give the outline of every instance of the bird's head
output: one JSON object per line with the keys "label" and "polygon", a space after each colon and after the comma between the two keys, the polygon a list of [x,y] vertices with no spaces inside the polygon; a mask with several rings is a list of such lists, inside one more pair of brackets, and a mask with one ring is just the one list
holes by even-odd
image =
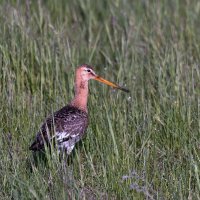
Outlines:
{"label": "bird's head", "polygon": [[82,65],[81,67],[77,68],[76,74],[84,81],[89,81],[87,80],[93,79],[108,85],[114,88],[119,89],[126,92],[129,92],[129,90],[109,81],[99,76],[94,72],[93,67],[90,66],[86,64]]}

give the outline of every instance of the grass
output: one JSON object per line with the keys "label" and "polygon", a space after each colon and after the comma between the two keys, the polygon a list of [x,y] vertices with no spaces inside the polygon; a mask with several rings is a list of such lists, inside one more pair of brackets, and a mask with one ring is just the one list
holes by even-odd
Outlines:
{"label": "grass", "polygon": [[[200,2],[196,0],[152,1],[133,1],[129,0],[107,1],[93,1],[87,0],[61,1],[6,1],[2,0],[0,4],[0,111],[0,199],[178,199],[200,199],[200,63]],[[87,134],[81,145],[77,145],[67,164],[64,160],[59,160],[56,150],[51,156],[47,151],[46,160],[37,155],[33,155],[28,149],[43,119],[50,113],[64,106],[73,96],[74,71],[75,67],[83,63],[94,65],[96,72],[109,80],[122,84],[132,91],[128,95],[122,92],[113,90],[94,81],[90,81],[90,95],[88,105],[90,117],[90,124]]]}

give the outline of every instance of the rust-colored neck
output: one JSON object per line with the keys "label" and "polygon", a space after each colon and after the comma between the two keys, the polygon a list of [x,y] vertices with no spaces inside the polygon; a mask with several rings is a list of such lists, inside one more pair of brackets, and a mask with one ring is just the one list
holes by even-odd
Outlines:
{"label": "rust-colored neck", "polygon": [[75,96],[73,100],[71,101],[70,105],[74,106],[86,112],[87,112],[87,107],[88,91],[88,80],[83,80],[82,81],[81,76],[80,74],[76,74],[75,83]]}

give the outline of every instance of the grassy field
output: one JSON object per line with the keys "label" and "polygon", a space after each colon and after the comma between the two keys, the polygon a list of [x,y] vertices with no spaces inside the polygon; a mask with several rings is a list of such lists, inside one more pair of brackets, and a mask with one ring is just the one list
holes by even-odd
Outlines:
{"label": "grassy field", "polygon": [[[140,1],[124,0],[108,1],[76,0],[72,1],[66,0],[9,1],[1,0],[0,5],[0,135],[0,199],[18,199],[22,200],[35,199],[167,199],[200,199],[200,2],[196,0],[184,0]],[[67,104],[73,96],[74,74],[76,66],[85,63],[95,66],[96,73],[111,81],[116,82],[130,89],[129,94],[114,90],[94,81],[90,81],[90,95],[88,105],[90,120],[90,125],[87,131],[87,136],[80,145],[77,145],[67,164],[66,159],[59,160],[56,150],[52,154],[46,153],[46,159],[41,155],[34,155],[28,149],[44,118],[49,114]]]}

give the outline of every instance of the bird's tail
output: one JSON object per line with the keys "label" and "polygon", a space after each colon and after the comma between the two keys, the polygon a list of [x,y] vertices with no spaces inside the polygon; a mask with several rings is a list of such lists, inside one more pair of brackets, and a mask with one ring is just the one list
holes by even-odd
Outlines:
{"label": "bird's tail", "polygon": [[35,140],[29,148],[29,150],[36,151],[37,151],[41,149],[41,145],[36,141]]}
{"label": "bird's tail", "polygon": [[36,151],[38,151],[44,149],[44,138],[42,134],[40,133],[38,133],[36,138],[34,142],[33,142],[29,148],[29,150]]}

